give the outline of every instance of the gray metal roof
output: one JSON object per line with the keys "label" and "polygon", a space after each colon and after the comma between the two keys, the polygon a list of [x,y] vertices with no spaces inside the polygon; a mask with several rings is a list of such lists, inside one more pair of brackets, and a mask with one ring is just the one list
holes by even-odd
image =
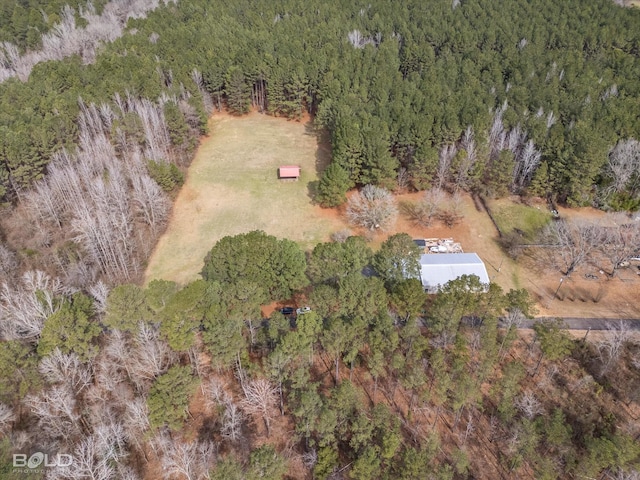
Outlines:
{"label": "gray metal roof", "polygon": [[446,254],[423,254],[420,259],[421,269],[421,281],[426,290],[430,292],[435,292],[441,286],[463,275],[477,275],[481,283],[485,284],[489,284],[489,278],[484,264],[476,253],[454,253]]}

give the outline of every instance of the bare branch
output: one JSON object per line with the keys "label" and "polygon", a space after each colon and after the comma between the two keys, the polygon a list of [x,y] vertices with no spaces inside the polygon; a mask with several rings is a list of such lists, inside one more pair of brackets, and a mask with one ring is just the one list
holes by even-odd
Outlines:
{"label": "bare branch", "polygon": [[549,251],[551,254],[551,259],[561,271],[565,275],[570,275],[575,269],[584,264],[601,242],[602,234],[602,230],[597,225],[583,222],[572,222],[560,220],[548,225],[545,231],[546,236],[557,246]]}
{"label": "bare branch", "polygon": [[80,432],[80,416],[76,409],[76,399],[74,395],[67,386],[57,385],[47,390],[41,392],[37,395],[27,396],[24,401],[38,419],[38,424],[44,436],[54,439],[64,439],[69,441]]}
{"label": "bare branch", "polygon": [[39,371],[48,382],[67,385],[75,394],[79,393],[91,383],[93,375],[91,366],[87,364],[83,364],[75,353],[66,354],[62,353],[57,347],[51,354],[43,358],[39,365]]}
{"label": "bare branch", "polygon": [[59,308],[56,296],[63,293],[62,285],[58,279],[53,279],[41,271],[28,271],[23,275],[21,283],[11,287],[5,283],[0,290],[0,318],[2,322],[0,326],[0,336],[10,340],[19,339],[34,340],[38,338],[43,327],[45,320]]}
{"label": "bare branch", "polygon": [[242,387],[244,392],[245,398],[242,403],[243,409],[248,413],[255,416],[262,416],[267,429],[267,436],[270,436],[270,422],[273,416],[278,399],[278,389],[266,379],[261,378],[242,383]]}
{"label": "bare branch", "polygon": [[97,15],[91,3],[87,4],[86,8],[80,10],[80,15],[86,22],[86,26],[79,29],[75,22],[75,11],[67,5],[63,9],[60,14],[61,21],[53,26],[49,32],[42,35],[42,49],[37,51],[29,51],[21,56],[16,46],[7,42],[0,43],[0,83],[16,75],[22,82],[27,80],[33,67],[40,62],[54,60],[59,60],[78,53],[82,56],[84,63],[92,63],[95,59],[96,48],[103,42],[112,42],[123,34],[125,26],[129,18],[140,18],[146,16],[147,12],[158,7],[160,3],[158,0],[142,0],[133,2],[120,0],[114,0],[109,2],[104,6],[101,15]]}
{"label": "bare branch", "polygon": [[603,365],[603,373],[606,373],[619,358],[626,343],[631,339],[632,333],[628,325],[623,319],[617,323],[607,322],[607,331],[604,335],[604,338],[597,345]]}
{"label": "bare branch", "polygon": [[12,409],[8,406],[0,402],[0,433],[5,433],[10,430],[12,423],[15,421],[16,417]]}
{"label": "bare branch", "polygon": [[371,185],[367,185],[349,199],[346,214],[351,223],[373,230],[379,229],[386,230],[394,223],[398,212],[394,199],[391,193],[385,189]]}
{"label": "bare branch", "polygon": [[545,412],[541,404],[537,399],[532,392],[528,391],[519,396],[515,403],[517,409],[518,408],[526,418],[531,419]]}
{"label": "bare branch", "polygon": [[208,478],[208,472],[212,465],[217,452],[216,446],[211,442],[200,442],[186,443],[179,441],[172,441],[168,446],[164,453],[162,460],[163,469],[166,473],[166,478],[173,478],[183,480],[197,480]]}

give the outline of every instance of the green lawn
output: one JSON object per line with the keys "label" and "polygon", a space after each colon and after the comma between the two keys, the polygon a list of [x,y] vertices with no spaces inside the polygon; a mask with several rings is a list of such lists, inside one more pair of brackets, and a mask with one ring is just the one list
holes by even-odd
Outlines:
{"label": "green lawn", "polygon": [[497,201],[491,202],[490,207],[492,215],[498,226],[503,234],[508,234],[517,229],[522,232],[526,240],[530,241],[534,241],[537,233],[550,221],[552,217],[550,212],[545,209],[527,206],[504,199]]}
{"label": "green lawn", "polygon": [[[312,204],[311,195],[318,178],[317,171],[325,166],[329,158],[329,152],[319,144],[318,139],[307,124],[256,114],[239,117],[219,113],[210,120],[210,136],[203,141],[189,169],[186,180],[174,204],[172,216],[166,232],[159,241],[149,261],[145,276],[146,281],[159,278],[185,283],[197,278],[208,250],[222,237],[259,229],[281,238],[289,238],[298,242],[305,249],[328,239],[331,233],[345,227],[341,222]],[[301,165],[301,178],[297,181],[284,181],[277,178],[278,165]]]}

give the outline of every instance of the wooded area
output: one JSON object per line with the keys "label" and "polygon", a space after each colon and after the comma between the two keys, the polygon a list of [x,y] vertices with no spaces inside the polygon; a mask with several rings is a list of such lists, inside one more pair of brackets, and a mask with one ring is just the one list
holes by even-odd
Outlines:
{"label": "wooded area", "polygon": [[[15,472],[11,457],[16,451],[71,454],[74,464],[47,468],[46,479],[153,479],[334,478],[370,479],[557,478],[637,478],[640,459],[639,432],[640,348],[622,322],[595,343],[569,338],[560,320],[539,323],[530,337],[517,335],[518,324],[536,313],[526,291],[481,286],[476,276],[463,276],[429,297],[415,277],[419,252],[408,234],[391,235],[374,255],[364,238],[347,236],[305,252],[294,242],[257,231],[220,239],[205,257],[202,278],[183,286],[162,279],[135,285],[169,212],[171,201],[213,109],[240,115],[252,109],[297,120],[309,112],[316,128],[329,132],[333,159],[319,181],[317,201],[329,207],[343,204],[348,188],[364,187],[350,198],[346,211],[354,225],[383,230],[397,213],[391,190],[427,190],[415,207],[416,222],[459,222],[456,192],[461,189],[482,196],[537,195],[554,202],[635,211],[640,203],[640,12],[603,0],[568,2],[471,0],[324,2],[318,0],[138,2],[98,2],[93,6],[28,0],[0,3],[0,199],[3,205],[0,240],[0,477],[9,479],[44,478],[45,472]],[[612,273],[635,252],[638,230],[556,221],[545,232],[557,247],[551,263],[566,276],[589,258],[608,259]],[[289,305],[311,308],[286,316],[277,309]]]}
{"label": "wooded area", "polygon": [[[308,257],[292,242],[255,232],[221,239],[205,258],[204,279],[183,286],[157,279],[144,288],[128,283],[110,289],[102,283],[85,294],[65,291],[60,282],[36,271],[25,275],[19,293],[3,289],[0,357],[0,470],[4,478],[23,478],[12,470],[10,452],[34,450],[72,454],[74,466],[47,468],[47,478],[65,479],[96,478],[238,479],[251,478],[453,479],[458,478],[565,478],[611,474],[611,478],[634,478],[640,456],[635,415],[640,377],[640,350],[623,324],[612,325],[612,334],[595,344],[572,340],[562,329],[561,320],[536,324],[534,337],[525,340],[516,333],[519,322],[535,313],[525,290],[504,292],[494,283],[486,290],[475,277],[464,276],[446,285],[438,296],[426,295],[418,280],[405,277],[417,274],[419,251],[407,234],[392,235],[374,255],[361,237],[317,245]],[[312,307],[287,317],[277,310],[264,319],[260,307],[270,300],[287,302],[292,294]],[[498,328],[498,317],[504,317],[505,328]]]}
{"label": "wooded area", "polygon": [[620,8],[608,0],[582,1],[574,5],[541,0],[503,4],[474,0],[465,2],[404,2],[399,6],[376,2],[363,6],[286,1],[255,4],[232,2],[186,2],[150,13],[148,19],[129,22],[130,33],[102,48],[93,65],[83,66],[79,57],[36,65],[27,83],[11,79],[0,86],[3,198],[10,199],[43,174],[55,151],[78,141],[78,97],[93,103],[113,102],[114,93],[157,99],[164,90],[185,90],[209,107],[226,107],[239,114],[253,107],[271,114],[298,117],[306,110],[316,114],[316,123],[331,130],[334,161],[349,174],[350,185],[371,183],[387,187],[396,185],[398,173],[406,170],[412,186],[421,190],[430,185],[448,183],[501,196],[509,191],[547,194],[562,202],[630,207],[637,203],[637,160],[630,176],[622,178],[606,167],[608,152],[617,144],[639,136],[639,11]]}

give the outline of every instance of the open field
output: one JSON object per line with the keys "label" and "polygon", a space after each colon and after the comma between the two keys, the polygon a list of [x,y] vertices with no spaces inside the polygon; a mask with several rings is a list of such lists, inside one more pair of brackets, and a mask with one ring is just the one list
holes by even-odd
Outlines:
{"label": "open field", "polygon": [[[182,283],[198,278],[206,253],[221,237],[261,229],[278,237],[294,239],[305,249],[311,249],[317,242],[327,241],[332,233],[349,227],[344,220],[344,209],[322,209],[312,203],[311,197],[318,173],[329,161],[329,151],[311,130],[308,124],[254,114],[240,118],[218,113],[210,121],[211,136],[203,140],[176,201],[168,227],[151,256],[145,279],[162,278]],[[640,318],[640,306],[636,301],[640,283],[635,266],[620,270],[615,279],[602,274],[598,266],[586,265],[560,284],[561,274],[549,268],[544,249],[529,249],[515,262],[500,248],[498,232],[487,213],[468,196],[464,196],[462,208],[463,220],[451,229],[435,221],[431,227],[418,226],[402,213],[391,231],[372,233],[351,227],[352,232],[365,236],[374,250],[390,235],[399,232],[408,232],[413,238],[452,237],[467,252],[476,252],[485,262],[490,279],[505,289],[526,288],[538,302],[539,316]],[[488,202],[496,221],[505,233],[517,227],[528,236],[549,218],[545,203],[523,206],[515,198]],[[284,163],[303,167],[300,181],[279,181],[276,168]],[[570,216],[593,220],[600,219],[604,213],[593,209],[560,209],[560,216]],[[398,203],[419,201],[423,193],[397,194]],[[586,279],[587,273],[598,277]]]}
{"label": "open field", "polygon": [[[321,208],[312,204],[311,194],[318,170],[324,167],[329,155],[307,123],[294,122],[255,113],[241,118],[223,114],[215,114],[210,121],[210,136],[203,140],[188,172],[185,183],[174,203],[172,215],[167,230],[158,243],[149,261],[145,276],[146,282],[157,277],[182,283],[196,279],[202,267],[204,257],[219,238],[259,229],[281,238],[285,237],[299,242],[303,248],[309,248],[319,242],[328,240],[331,233],[344,227],[338,220],[324,214]],[[291,164],[302,166],[301,177],[299,181],[285,181],[277,179],[277,166]]]}

